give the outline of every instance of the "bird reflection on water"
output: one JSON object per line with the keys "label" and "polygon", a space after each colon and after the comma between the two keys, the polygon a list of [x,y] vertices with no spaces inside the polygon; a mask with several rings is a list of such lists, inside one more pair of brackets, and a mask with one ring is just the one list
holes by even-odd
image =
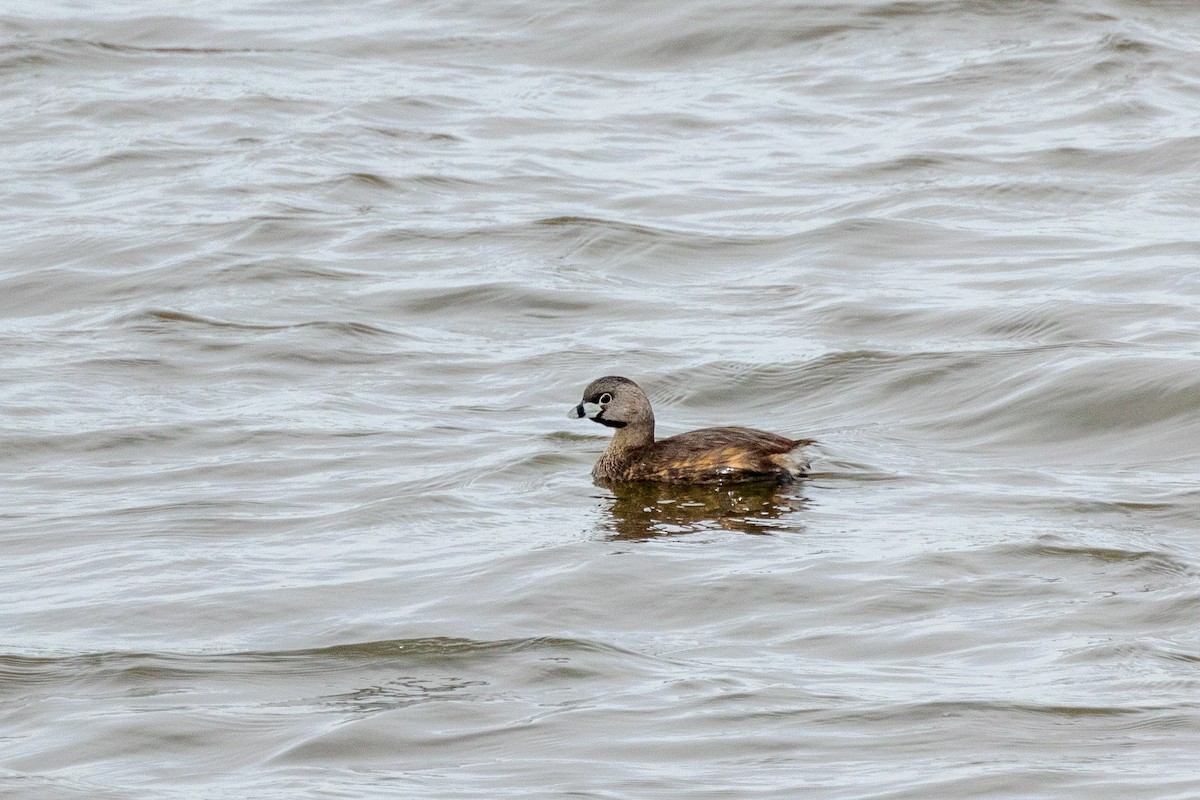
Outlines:
{"label": "bird reflection on water", "polygon": [[787,530],[795,531],[804,527],[795,520],[784,521],[787,516],[804,508],[808,502],[802,495],[800,485],[781,486],[773,482],[731,484],[726,486],[695,486],[648,483],[601,484],[609,491],[611,520],[606,526],[614,540],[635,540],[706,531],[723,530],[754,534],[765,534]]}

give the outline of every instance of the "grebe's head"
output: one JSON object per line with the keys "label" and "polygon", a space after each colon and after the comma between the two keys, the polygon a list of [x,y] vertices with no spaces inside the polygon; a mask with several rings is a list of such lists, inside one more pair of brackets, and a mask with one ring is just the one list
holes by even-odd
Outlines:
{"label": "grebe's head", "polygon": [[583,401],[568,412],[568,417],[574,419],[586,417],[607,427],[622,428],[632,424],[653,424],[654,419],[649,400],[641,388],[631,380],[618,376],[606,376],[591,382],[583,391]]}

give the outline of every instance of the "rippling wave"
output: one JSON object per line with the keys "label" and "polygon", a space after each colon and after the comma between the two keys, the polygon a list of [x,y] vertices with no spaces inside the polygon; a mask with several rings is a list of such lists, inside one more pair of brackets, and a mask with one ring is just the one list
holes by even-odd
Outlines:
{"label": "rippling wave", "polygon": [[[115,9],[22,3],[0,10],[0,199],[0,432],[2,601],[0,605],[0,793],[18,798],[634,796],[1179,798],[1200,794],[1195,761],[1200,416],[1197,196],[1200,27],[1193,4],[953,0],[849,3],[369,4],[216,3],[181,15],[135,0]],[[590,379],[615,372],[639,380],[653,401],[660,434],[733,423],[815,438],[811,478],[790,487],[595,487],[589,473],[610,432],[563,415]]]}

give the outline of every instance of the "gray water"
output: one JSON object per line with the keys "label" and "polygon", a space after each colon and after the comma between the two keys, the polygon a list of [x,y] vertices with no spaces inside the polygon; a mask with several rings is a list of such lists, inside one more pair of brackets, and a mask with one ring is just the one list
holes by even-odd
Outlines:
{"label": "gray water", "polygon": [[[12,3],[0,9],[0,786],[5,798],[1121,798],[1198,798],[1200,774],[1200,9],[1192,2],[975,1],[498,3],[420,2]],[[616,372],[646,387],[664,433],[735,423],[819,439],[812,478],[786,489],[602,489],[588,475],[608,431],[564,416],[589,380]]]}

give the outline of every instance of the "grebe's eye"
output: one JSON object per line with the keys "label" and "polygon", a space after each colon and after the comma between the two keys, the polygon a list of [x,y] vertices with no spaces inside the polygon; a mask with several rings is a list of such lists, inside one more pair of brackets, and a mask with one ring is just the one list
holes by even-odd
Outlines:
{"label": "grebe's eye", "polygon": [[612,401],[612,395],[609,393],[603,393],[598,399],[599,405],[605,405]]}

